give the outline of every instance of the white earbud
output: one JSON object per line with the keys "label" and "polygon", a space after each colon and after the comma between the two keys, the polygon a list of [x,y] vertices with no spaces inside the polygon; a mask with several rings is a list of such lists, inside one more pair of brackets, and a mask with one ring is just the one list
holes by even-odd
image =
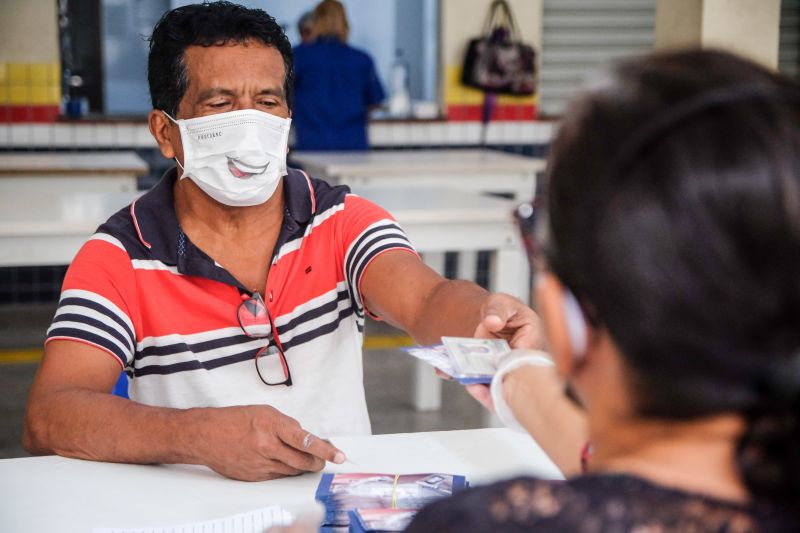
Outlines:
{"label": "white earbud", "polygon": [[564,287],[562,303],[567,332],[573,353],[576,359],[580,359],[584,357],[588,348],[587,339],[587,331],[585,317],[577,300],[570,290]]}

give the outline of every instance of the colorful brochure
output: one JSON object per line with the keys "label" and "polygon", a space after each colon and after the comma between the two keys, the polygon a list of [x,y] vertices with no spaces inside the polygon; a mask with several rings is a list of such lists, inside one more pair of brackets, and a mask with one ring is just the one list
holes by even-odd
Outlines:
{"label": "colorful brochure", "polygon": [[[402,475],[373,473],[342,473],[338,474],[323,474],[316,493],[316,499],[325,505],[326,512],[323,527],[354,526],[350,512],[355,510],[360,518],[359,526],[365,531],[380,531],[380,529],[366,529],[372,524],[396,524],[401,522],[404,515],[395,510],[416,511],[434,500],[454,494],[468,486],[464,476],[437,473],[409,474]],[[385,513],[377,513],[381,509]]]}

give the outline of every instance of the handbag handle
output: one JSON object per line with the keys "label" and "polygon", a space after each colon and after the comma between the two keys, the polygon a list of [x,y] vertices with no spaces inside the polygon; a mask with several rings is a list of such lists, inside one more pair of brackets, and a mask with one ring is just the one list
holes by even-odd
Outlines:
{"label": "handbag handle", "polygon": [[509,36],[514,40],[519,40],[518,35],[518,31],[513,14],[507,0],[494,0],[490,6],[484,23],[483,32],[483,36],[490,36],[493,29],[500,26],[499,21],[501,16],[505,18],[505,26],[509,31]]}

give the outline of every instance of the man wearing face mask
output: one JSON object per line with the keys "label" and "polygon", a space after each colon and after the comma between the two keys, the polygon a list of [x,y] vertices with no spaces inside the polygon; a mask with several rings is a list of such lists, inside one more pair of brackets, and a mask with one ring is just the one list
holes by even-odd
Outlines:
{"label": "man wearing face mask", "polygon": [[[163,154],[177,163],[152,190],[110,218],[80,250],[65,278],[59,308],[48,332],[45,354],[29,395],[24,441],[28,451],[115,462],[203,464],[230,478],[260,480],[322,469],[325,461],[344,462],[344,454],[325,440],[325,436],[370,433],[362,380],[361,350],[366,313],[407,330],[418,342],[431,343],[443,335],[503,335],[520,347],[536,342],[533,312],[514,297],[488,294],[472,283],[445,280],[423,265],[404,233],[384,209],[286,166],[292,69],[291,46],[275,20],[262,11],[222,2],[180,7],[163,15],[151,37],[148,71],[153,108],[147,123]],[[130,400],[109,394],[122,368],[129,377]]]}

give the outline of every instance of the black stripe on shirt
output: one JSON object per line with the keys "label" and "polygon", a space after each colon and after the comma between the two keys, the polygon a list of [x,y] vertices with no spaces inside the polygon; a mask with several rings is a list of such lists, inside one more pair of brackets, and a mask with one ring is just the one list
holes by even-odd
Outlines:
{"label": "black stripe on shirt", "polygon": [[135,358],[139,360],[146,357],[155,356],[167,356],[186,351],[196,353],[208,351],[244,343],[253,340],[242,332],[239,332],[232,335],[228,335],[191,344],[184,342],[177,342],[165,345],[158,345],[148,346],[137,352]]}
{"label": "black stripe on shirt", "polygon": [[59,308],[69,305],[87,308],[96,311],[113,320],[118,324],[126,331],[133,346],[136,344],[134,332],[131,329],[126,322],[115,313],[104,305],[94,301],[84,298],[74,296],[72,297],[62,298],[59,303]]}
{"label": "black stripe on shirt", "polygon": [[127,337],[111,326],[95,318],[84,315],[73,313],[65,313],[55,316],[52,324],[57,327],[59,323],[66,322],[72,322],[84,324],[102,330],[108,336],[114,337],[124,345],[128,347],[129,352],[127,356],[131,355],[135,348],[135,344],[131,344],[131,339]]}
{"label": "black stripe on shirt", "polygon": [[140,367],[134,369],[134,374],[137,378],[148,375],[168,375],[182,372],[198,370],[213,370],[217,368],[250,360],[254,360],[257,353],[261,348],[255,348],[238,353],[222,357],[201,362],[195,359],[182,362],[163,365],[161,364],[153,364]]}
{"label": "black stripe on shirt", "polygon": [[70,327],[56,327],[51,328],[48,338],[62,337],[86,341],[101,347],[107,350],[120,360],[123,366],[128,364],[127,358],[129,354],[125,354],[118,346],[106,337],[98,335],[94,333],[79,329]]}
{"label": "black stripe on shirt", "polygon": [[337,291],[336,299],[327,302],[317,307],[302,313],[285,324],[277,327],[278,335],[283,335],[302,324],[308,322],[333,311],[338,308],[339,302],[347,300],[349,296],[347,290]]}
{"label": "black stripe on shirt", "polygon": [[[395,223],[386,223],[367,230],[359,237],[351,248],[351,252],[346,261],[345,268],[348,280],[351,284],[357,281],[353,277],[354,270],[371,245],[380,240],[387,239],[400,239],[407,242],[409,241],[403,231]],[[394,230],[387,234],[376,238],[373,234],[386,230]]]}
{"label": "black stripe on shirt", "polygon": [[339,311],[338,315],[330,323],[322,325],[314,329],[296,336],[290,340],[282,344],[285,352],[292,348],[311,341],[315,339],[330,333],[338,329],[340,322],[353,314],[353,309],[349,307]]}
{"label": "black stripe on shirt", "polygon": [[[258,347],[234,354],[204,361],[192,360],[169,364],[151,364],[134,369],[134,375],[138,377],[149,375],[166,375],[195,370],[213,370],[217,368],[250,360],[254,360],[257,353],[262,347]],[[319,327],[295,337],[285,343],[281,343],[289,359],[289,350],[337,330],[341,322],[352,314],[352,309],[348,307],[340,311],[332,321]],[[363,331],[363,321],[356,320],[359,331]]]}

